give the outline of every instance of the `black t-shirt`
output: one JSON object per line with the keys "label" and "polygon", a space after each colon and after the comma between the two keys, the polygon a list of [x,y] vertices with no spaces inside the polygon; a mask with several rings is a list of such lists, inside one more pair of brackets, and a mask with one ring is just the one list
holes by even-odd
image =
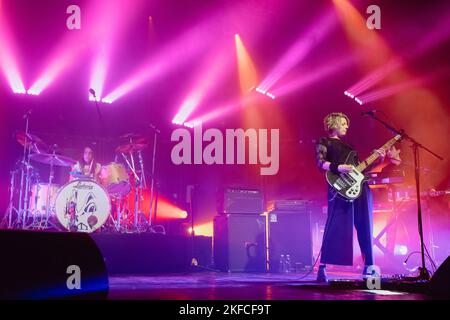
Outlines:
{"label": "black t-shirt", "polygon": [[331,163],[335,163],[338,165],[346,163],[347,158],[350,152],[353,152],[355,156],[351,163],[355,165],[359,163],[358,156],[356,152],[351,146],[340,139],[333,138],[327,137],[323,137],[318,140],[316,147],[316,163],[319,169],[323,169],[322,168],[323,163],[327,161]]}

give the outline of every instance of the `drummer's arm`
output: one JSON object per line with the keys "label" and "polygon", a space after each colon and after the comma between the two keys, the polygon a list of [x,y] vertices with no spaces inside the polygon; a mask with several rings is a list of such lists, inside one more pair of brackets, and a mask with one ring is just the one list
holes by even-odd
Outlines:
{"label": "drummer's arm", "polygon": [[95,175],[94,180],[98,182],[100,181],[100,177],[101,169],[102,168],[100,163],[96,163]]}
{"label": "drummer's arm", "polygon": [[[79,171],[78,168],[77,164],[76,164],[72,166],[71,167],[71,172],[74,172]],[[69,181],[71,181],[75,180],[75,177],[69,174]]]}
{"label": "drummer's arm", "polygon": [[[69,182],[74,180],[74,178],[70,173],[69,176]],[[71,172],[74,172],[75,170],[75,165],[71,166]]]}

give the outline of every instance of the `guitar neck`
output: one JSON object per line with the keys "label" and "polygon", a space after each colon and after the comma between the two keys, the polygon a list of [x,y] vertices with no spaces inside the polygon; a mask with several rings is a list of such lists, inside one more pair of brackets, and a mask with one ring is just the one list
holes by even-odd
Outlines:
{"label": "guitar neck", "polygon": [[[373,152],[373,153],[356,167],[356,168],[359,172],[363,172],[363,171],[380,157],[380,156],[377,152]],[[401,137],[401,135],[397,135],[394,137],[382,146],[381,149],[385,150],[386,151],[392,147]]]}

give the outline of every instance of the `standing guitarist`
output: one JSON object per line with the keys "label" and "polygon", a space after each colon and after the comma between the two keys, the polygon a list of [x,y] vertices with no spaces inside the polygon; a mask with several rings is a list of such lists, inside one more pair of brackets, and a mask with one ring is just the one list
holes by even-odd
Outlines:
{"label": "standing guitarist", "polygon": [[[372,196],[367,183],[363,183],[360,196],[352,201],[340,197],[330,185],[328,189],[328,214],[323,238],[320,264],[317,276],[318,282],[327,282],[326,264],[345,265],[353,265],[353,225],[355,226],[358,240],[365,266],[362,275],[368,275],[368,267],[374,265],[374,260],[372,244],[373,225],[372,208]],[[348,117],[342,113],[331,113],[324,118],[324,128],[329,136],[320,138],[316,146],[317,165],[321,171],[330,171],[336,174],[351,172],[355,166],[345,163],[350,152],[354,151],[352,147],[340,139],[346,135],[350,122]],[[399,151],[393,147],[386,152],[382,149],[375,150],[384,161],[385,155],[395,164],[400,164]]]}

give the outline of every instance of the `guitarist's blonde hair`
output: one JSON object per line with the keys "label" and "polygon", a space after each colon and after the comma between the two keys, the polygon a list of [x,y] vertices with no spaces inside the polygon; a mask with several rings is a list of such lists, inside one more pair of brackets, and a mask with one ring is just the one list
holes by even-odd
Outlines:
{"label": "guitarist's blonde hair", "polygon": [[337,122],[342,118],[346,118],[348,126],[350,125],[350,121],[348,117],[343,113],[339,112],[335,112],[328,114],[324,119],[324,129],[327,133],[331,133],[331,131],[337,129],[337,126],[341,123]]}

